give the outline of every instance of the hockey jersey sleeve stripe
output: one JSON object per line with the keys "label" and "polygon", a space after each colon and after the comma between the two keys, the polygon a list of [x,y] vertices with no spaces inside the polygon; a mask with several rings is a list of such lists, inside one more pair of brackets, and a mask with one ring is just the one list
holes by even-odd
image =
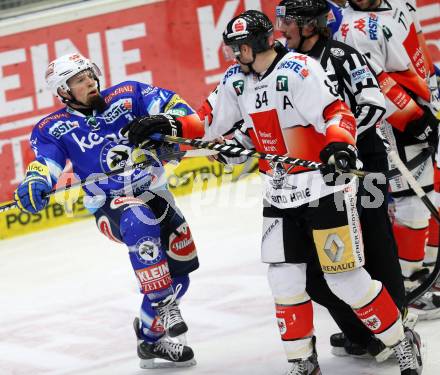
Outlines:
{"label": "hockey jersey sleeve stripe", "polygon": [[346,142],[355,145],[356,129],[356,122],[353,115],[345,103],[339,100],[336,100],[325,108],[323,115],[326,123],[327,123],[326,136],[326,144],[334,142]]}
{"label": "hockey jersey sleeve stripe", "polygon": [[201,120],[204,121],[207,117],[208,123],[209,124],[211,124],[213,116],[212,115],[212,109],[213,109],[209,101],[210,100],[205,100],[205,101],[201,107],[197,110],[197,112]]}
{"label": "hockey jersey sleeve stripe", "polygon": [[411,70],[409,70],[402,72],[392,72],[388,73],[398,84],[414,93],[425,101],[430,102],[431,96],[430,92],[429,87],[424,80],[419,77],[416,73]]}
{"label": "hockey jersey sleeve stripe", "polygon": [[198,114],[193,114],[177,118],[182,123],[182,137],[189,138],[193,139],[198,138],[202,138],[205,132],[204,128],[204,124]]}
{"label": "hockey jersey sleeve stripe", "polygon": [[378,77],[381,89],[387,101],[391,102],[392,106],[397,107],[391,114],[387,114],[386,120],[395,128],[401,131],[405,130],[406,126],[409,122],[417,119],[423,116],[423,111],[417,104],[395,80],[386,72],[382,72]]}

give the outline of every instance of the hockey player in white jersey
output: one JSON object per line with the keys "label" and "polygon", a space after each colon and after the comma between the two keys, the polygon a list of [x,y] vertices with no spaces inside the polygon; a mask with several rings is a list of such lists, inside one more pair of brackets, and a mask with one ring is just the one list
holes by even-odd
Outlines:
{"label": "hockey player in white jersey", "polygon": [[[436,70],[425,39],[422,30],[419,19],[417,15],[417,10],[415,0],[406,0],[404,3],[415,27],[419,44],[424,57],[425,67],[429,75],[429,82],[428,82],[431,93],[431,102],[434,106],[434,111],[437,111],[437,119],[440,114],[440,101],[439,88],[437,80]],[[433,266],[437,257],[439,242],[439,226],[435,219],[431,217],[429,221],[429,229],[428,240],[425,251],[424,266]],[[440,172],[438,162],[434,162],[434,184],[433,201],[438,208],[440,205]],[[440,291],[440,282],[437,281],[433,288],[434,291]],[[428,318],[432,317],[432,314],[426,314],[427,319]],[[421,302],[428,302],[425,297]],[[389,0],[393,5],[394,0]]]}
{"label": "hockey player in white jersey", "polygon": [[[438,141],[438,121],[433,114],[438,104],[429,87],[429,71],[419,44],[415,26],[407,7],[397,0],[391,3],[379,0],[349,0],[350,6],[344,9],[341,27],[335,37],[357,49],[368,57],[378,76],[382,91],[387,99],[386,121],[394,128],[386,127],[389,139],[398,152],[403,161],[410,159],[430,144],[437,149]],[[398,177],[390,181],[396,208],[393,228],[398,247],[401,266],[408,288],[413,287],[414,281],[420,282],[428,271],[423,265],[429,217],[429,211],[414,194],[403,177]],[[435,294],[429,293],[421,298],[420,302],[412,306],[421,319],[437,317],[440,313],[440,298]],[[427,161],[411,172],[432,198],[433,182],[433,167],[431,159]]]}
{"label": "hockey player in white jersey", "polygon": [[[276,8],[277,26],[286,39],[286,46],[311,57],[319,61],[335,85],[338,92],[355,116],[358,134],[356,143],[359,153],[359,157],[367,171],[383,173],[388,170],[387,155],[382,141],[377,132],[376,126],[385,113],[385,100],[375,76],[365,57],[352,47],[329,38],[330,32],[327,20],[330,10],[326,0],[281,0]],[[406,301],[400,265],[397,256],[397,250],[387,209],[389,185],[384,178],[379,181],[370,181],[363,183],[358,193],[358,202],[366,259],[365,267],[372,277],[382,282],[386,287],[403,316],[407,317]],[[313,300],[326,307],[343,333],[331,335],[332,352],[337,355],[347,355],[364,356],[369,353],[381,361],[393,352],[384,347],[356,317],[348,306],[327,291],[319,267],[315,263],[308,266],[308,276],[307,291]],[[381,203],[372,205],[363,203],[375,198],[365,189],[371,182],[384,198]]]}
{"label": "hockey player in white jersey", "polygon": [[[328,163],[328,167],[322,173],[298,167],[260,161],[260,170],[265,184],[263,216],[262,261],[269,264],[268,279],[275,301],[277,319],[287,358],[291,365],[288,375],[321,375],[315,345],[312,303],[305,290],[307,265],[314,256],[318,256],[328,284],[333,293],[350,305],[361,321],[402,359],[401,374],[408,375],[422,373],[419,336],[411,331],[405,335],[398,309],[381,283],[372,279],[364,269],[363,245],[356,207],[355,180],[345,184],[338,173],[356,167],[357,153],[355,146],[356,130],[355,119],[346,105],[339,100],[319,63],[304,55],[274,50],[273,26],[267,16],[258,11],[247,11],[229,22],[223,36],[226,52],[240,62],[226,71],[214,99],[211,122],[205,134],[205,139],[214,139],[231,130],[235,123],[243,119],[243,143],[260,151]],[[160,131],[170,135],[171,127],[162,126]],[[131,141],[137,143],[144,141],[142,137]],[[149,135],[146,128],[142,136]]]}

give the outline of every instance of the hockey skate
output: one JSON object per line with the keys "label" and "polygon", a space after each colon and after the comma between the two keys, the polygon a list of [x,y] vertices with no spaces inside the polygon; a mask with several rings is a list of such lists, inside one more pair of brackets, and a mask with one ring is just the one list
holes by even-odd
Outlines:
{"label": "hockey skate", "polygon": [[181,315],[180,310],[176,301],[176,298],[181,288],[180,283],[176,288],[174,294],[169,296],[163,300],[156,303],[152,303],[152,306],[158,315],[160,323],[161,323],[167,333],[169,337],[176,337],[182,335],[188,331],[188,328]]}
{"label": "hockey skate", "polygon": [[313,353],[310,357],[301,359],[289,360],[292,366],[286,374],[287,375],[322,375],[317,358],[317,355],[315,347],[316,337],[313,337]]}
{"label": "hockey skate", "polygon": [[305,359],[293,360],[289,361],[292,365],[291,369],[285,375],[322,375],[318,362],[316,352],[313,355]]}
{"label": "hockey skate", "polygon": [[408,277],[403,276],[404,282],[404,284],[406,293],[409,293],[420,285],[426,280],[429,275],[430,271],[429,268],[425,267],[414,272]]}
{"label": "hockey skate", "polygon": [[331,335],[330,339],[331,349],[332,354],[336,356],[348,356],[359,359],[370,359],[374,358],[378,362],[382,362],[386,360],[393,354],[393,350],[385,346],[380,340],[376,338],[372,338],[372,340],[366,348],[358,344],[354,343],[347,339],[343,332]]}
{"label": "hockey skate", "polygon": [[194,354],[191,348],[182,344],[170,341],[166,336],[154,343],[147,343],[142,340],[140,333],[140,322],[138,318],[135,318],[133,324],[137,339],[137,353],[140,360],[140,367],[144,369],[164,368],[181,367],[188,367],[196,365],[196,362],[194,358]]}
{"label": "hockey skate", "polygon": [[393,350],[398,361],[401,373],[401,375],[421,375],[423,367],[422,351],[423,349],[419,334],[414,331],[410,329],[405,329],[405,337],[400,343],[393,347]]}
{"label": "hockey skate", "polygon": [[[392,356],[393,352],[392,348],[386,347],[379,339],[375,338],[371,341],[367,348],[365,348],[355,343],[353,343],[342,333],[337,333],[330,336],[331,351],[334,356],[348,356],[360,359],[369,359],[374,358],[378,363],[383,362],[390,358]],[[407,328],[413,329],[417,322],[418,318],[416,314],[410,312],[405,307],[402,317],[403,325]]]}
{"label": "hockey skate", "polygon": [[425,294],[415,301],[410,305],[410,311],[418,315],[419,320],[431,320],[440,318],[440,292],[434,292],[430,291],[425,293]]}

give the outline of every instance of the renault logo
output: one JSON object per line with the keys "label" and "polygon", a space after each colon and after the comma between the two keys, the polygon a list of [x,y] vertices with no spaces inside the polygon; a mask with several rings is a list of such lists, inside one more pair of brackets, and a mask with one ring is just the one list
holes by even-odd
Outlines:
{"label": "renault logo", "polygon": [[327,238],[324,246],[324,250],[328,257],[333,263],[340,262],[342,258],[344,250],[344,244],[340,237],[336,234],[330,234]]}

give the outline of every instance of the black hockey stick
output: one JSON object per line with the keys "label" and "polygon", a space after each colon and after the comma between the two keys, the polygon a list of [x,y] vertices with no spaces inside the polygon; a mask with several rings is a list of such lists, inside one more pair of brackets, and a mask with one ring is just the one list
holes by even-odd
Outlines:
{"label": "black hockey stick", "polygon": [[[285,163],[304,167],[317,170],[321,169],[324,165],[323,163],[288,157],[270,154],[261,153],[233,145],[229,145],[203,141],[195,139],[191,139],[158,134],[154,134],[149,137],[157,141],[188,145],[197,148],[214,150],[224,154],[227,156],[246,156],[273,161],[277,161]],[[414,169],[432,155],[432,148],[426,148],[407,163],[408,169]],[[388,178],[398,177],[402,172],[397,168],[395,168],[386,172],[385,175]],[[350,172],[360,177],[364,177],[370,173],[370,172],[356,170],[350,170]]]}
{"label": "black hockey stick", "polygon": [[[150,139],[157,141],[181,144],[201,149],[208,149],[217,151],[229,156],[245,156],[260,159],[288,164],[308,168],[314,170],[321,170],[325,165],[324,163],[290,157],[260,152],[233,145],[222,144],[218,143],[193,139],[165,135],[156,133],[149,136]],[[351,169],[347,172],[361,177],[364,177],[369,173],[355,169]]]}
{"label": "black hockey stick", "polygon": [[[91,184],[100,182],[110,177],[126,172],[130,171],[134,169],[144,169],[152,165],[153,162],[160,162],[165,160],[169,160],[183,157],[188,151],[172,151],[174,152],[165,153],[159,156],[156,155],[150,152],[147,153],[147,159],[141,162],[131,164],[127,164],[123,167],[105,173],[99,174],[95,174],[79,181],[75,183],[70,183],[64,186],[57,189],[54,189],[45,195],[45,198],[60,192],[65,192],[74,188],[79,187],[86,186]],[[18,207],[16,201],[0,206],[0,213]]]}

